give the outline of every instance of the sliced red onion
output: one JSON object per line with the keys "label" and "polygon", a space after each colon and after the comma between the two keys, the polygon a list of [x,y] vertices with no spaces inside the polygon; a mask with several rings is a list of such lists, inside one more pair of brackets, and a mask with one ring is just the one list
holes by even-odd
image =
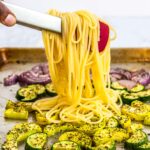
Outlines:
{"label": "sliced red onion", "polygon": [[125,87],[129,90],[136,86],[137,83],[133,81],[129,80],[119,80],[119,82],[118,80],[119,84]]}
{"label": "sliced red onion", "polygon": [[33,67],[31,70],[35,73],[39,74],[43,74],[43,73],[42,69],[40,65],[36,65],[38,66]]}
{"label": "sliced red onion", "polygon": [[132,76],[132,80],[143,85],[148,85],[150,82],[150,74],[144,70],[140,70],[138,71],[133,73]]}
{"label": "sliced red onion", "polygon": [[37,74],[32,71],[29,71],[25,72],[21,74],[20,74],[18,78],[19,82],[21,82],[21,84],[28,84],[26,85],[33,84],[46,84],[50,82],[51,80],[49,74],[44,74],[46,75],[42,74]]}
{"label": "sliced red onion", "polygon": [[126,79],[130,80],[132,76],[131,74],[132,73],[126,70],[123,75]]}
{"label": "sliced red onion", "polygon": [[116,80],[118,80],[122,79],[122,75],[115,73],[110,75],[112,76],[110,77],[116,78]]}
{"label": "sliced red onion", "polygon": [[129,71],[125,69],[119,68],[114,68],[116,69],[111,69],[110,73],[111,75],[114,74],[119,74],[121,77],[121,79],[126,79],[130,80],[132,76],[130,71]]}
{"label": "sliced red onion", "polygon": [[[17,83],[17,81],[18,81],[20,85],[38,84],[46,84],[52,81],[51,80],[49,73],[48,64],[44,63],[45,64],[40,64],[33,67],[31,70],[27,71],[24,72],[19,75],[13,76],[14,75],[9,76],[4,80],[4,84],[7,85],[11,85]],[[16,77],[17,76],[17,79],[16,78]]]}
{"label": "sliced red onion", "polygon": [[18,80],[18,75],[14,74],[10,75],[8,77],[4,78],[4,86],[10,86],[16,84]]}
{"label": "sliced red onion", "polygon": [[41,67],[43,74],[49,74],[49,69],[48,64],[44,63],[46,64],[41,64]]}
{"label": "sliced red onion", "polygon": [[139,69],[141,70],[133,71],[131,74],[133,79],[134,76],[138,76],[140,74],[144,72],[147,72],[143,69]]}

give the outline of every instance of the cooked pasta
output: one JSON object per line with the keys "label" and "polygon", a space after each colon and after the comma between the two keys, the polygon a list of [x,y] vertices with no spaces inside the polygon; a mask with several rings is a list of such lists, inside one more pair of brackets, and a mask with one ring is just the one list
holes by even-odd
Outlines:
{"label": "cooked pasta", "polygon": [[62,34],[58,34],[53,32],[43,30],[43,39],[50,72],[50,73],[54,87],[58,95],[57,97],[40,100],[35,102],[32,107],[41,113],[46,110],[47,111],[46,116],[47,120],[51,123],[70,122],[78,122],[82,121],[87,123],[96,124],[100,122],[105,118],[109,118],[114,113],[120,114],[120,110],[119,106],[116,102],[119,97],[118,93],[110,89],[109,71],[110,69],[110,36],[106,46],[103,52],[99,53],[98,46],[99,37],[100,33],[100,28],[99,21],[101,21],[98,17],[88,12],[83,10],[70,13],[62,13],[55,10],[52,10],[48,13],[55,16],[58,16],[62,18]]}

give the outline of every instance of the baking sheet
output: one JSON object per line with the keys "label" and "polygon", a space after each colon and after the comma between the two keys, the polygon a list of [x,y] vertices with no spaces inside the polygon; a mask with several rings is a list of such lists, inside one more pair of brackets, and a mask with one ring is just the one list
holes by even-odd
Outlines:
{"label": "baking sheet", "polygon": [[[5,120],[3,116],[3,111],[4,113],[6,103],[8,99],[15,101],[16,101],[15,96],[16,92],[19,88],[19,85],[15,85],[7,87],[3,87],[3,79],[9,75],[13,73],[19,73],[25,71],[42,62],[45,62],[46,60],[43,49],[0,49],[0,53],[3,50],[5,56],[5,60],[1,55],[0,61],[1,63],[0,70],[0,134],[1,138],[0,143],[4,143],[6,133],[17,123],[21,122],[22,121],[9,120]],[[113,49],[112,52],[112,62],[113,62],[111,67],[120,67],[134,70],[142,68],[146,69],[150,71],[150,49],[133,49],[133,51],[130,49]],[[123,144],[118,144],[117,149],[118,150],[123,150]],[[144,130],[149,134],[150,134],[150,128],[145,126]],[[20,145],[19,146],[19,150],[24,150],[24,145],[22,144]],[[33,121],[35,117],[31,116],[30,115],[29,121]]]}

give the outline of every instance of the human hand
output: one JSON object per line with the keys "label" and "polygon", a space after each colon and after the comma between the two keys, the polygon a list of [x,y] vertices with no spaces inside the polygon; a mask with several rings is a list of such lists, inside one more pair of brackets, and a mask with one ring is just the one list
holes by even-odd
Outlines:
{"label": "human hand", "polygon": [[15,16],[4,4],[0,2],[0,23],[1,23],[7,26],[13,26],[16,22],[16,20]]}

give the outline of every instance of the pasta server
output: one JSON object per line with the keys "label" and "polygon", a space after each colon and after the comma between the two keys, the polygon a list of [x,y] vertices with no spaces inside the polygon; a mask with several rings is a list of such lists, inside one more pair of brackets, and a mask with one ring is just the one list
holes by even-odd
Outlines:
{"label": "pasta server", "polygon": [[61,33],[61,18],[38,12],[28,9],[11,4],[7,3],[3,1],[0,1],[9,8],[15,15],[17,20],[17,24],[19,24],[29,27],[42,30],[43,29],[50,30],[56,32]]}

